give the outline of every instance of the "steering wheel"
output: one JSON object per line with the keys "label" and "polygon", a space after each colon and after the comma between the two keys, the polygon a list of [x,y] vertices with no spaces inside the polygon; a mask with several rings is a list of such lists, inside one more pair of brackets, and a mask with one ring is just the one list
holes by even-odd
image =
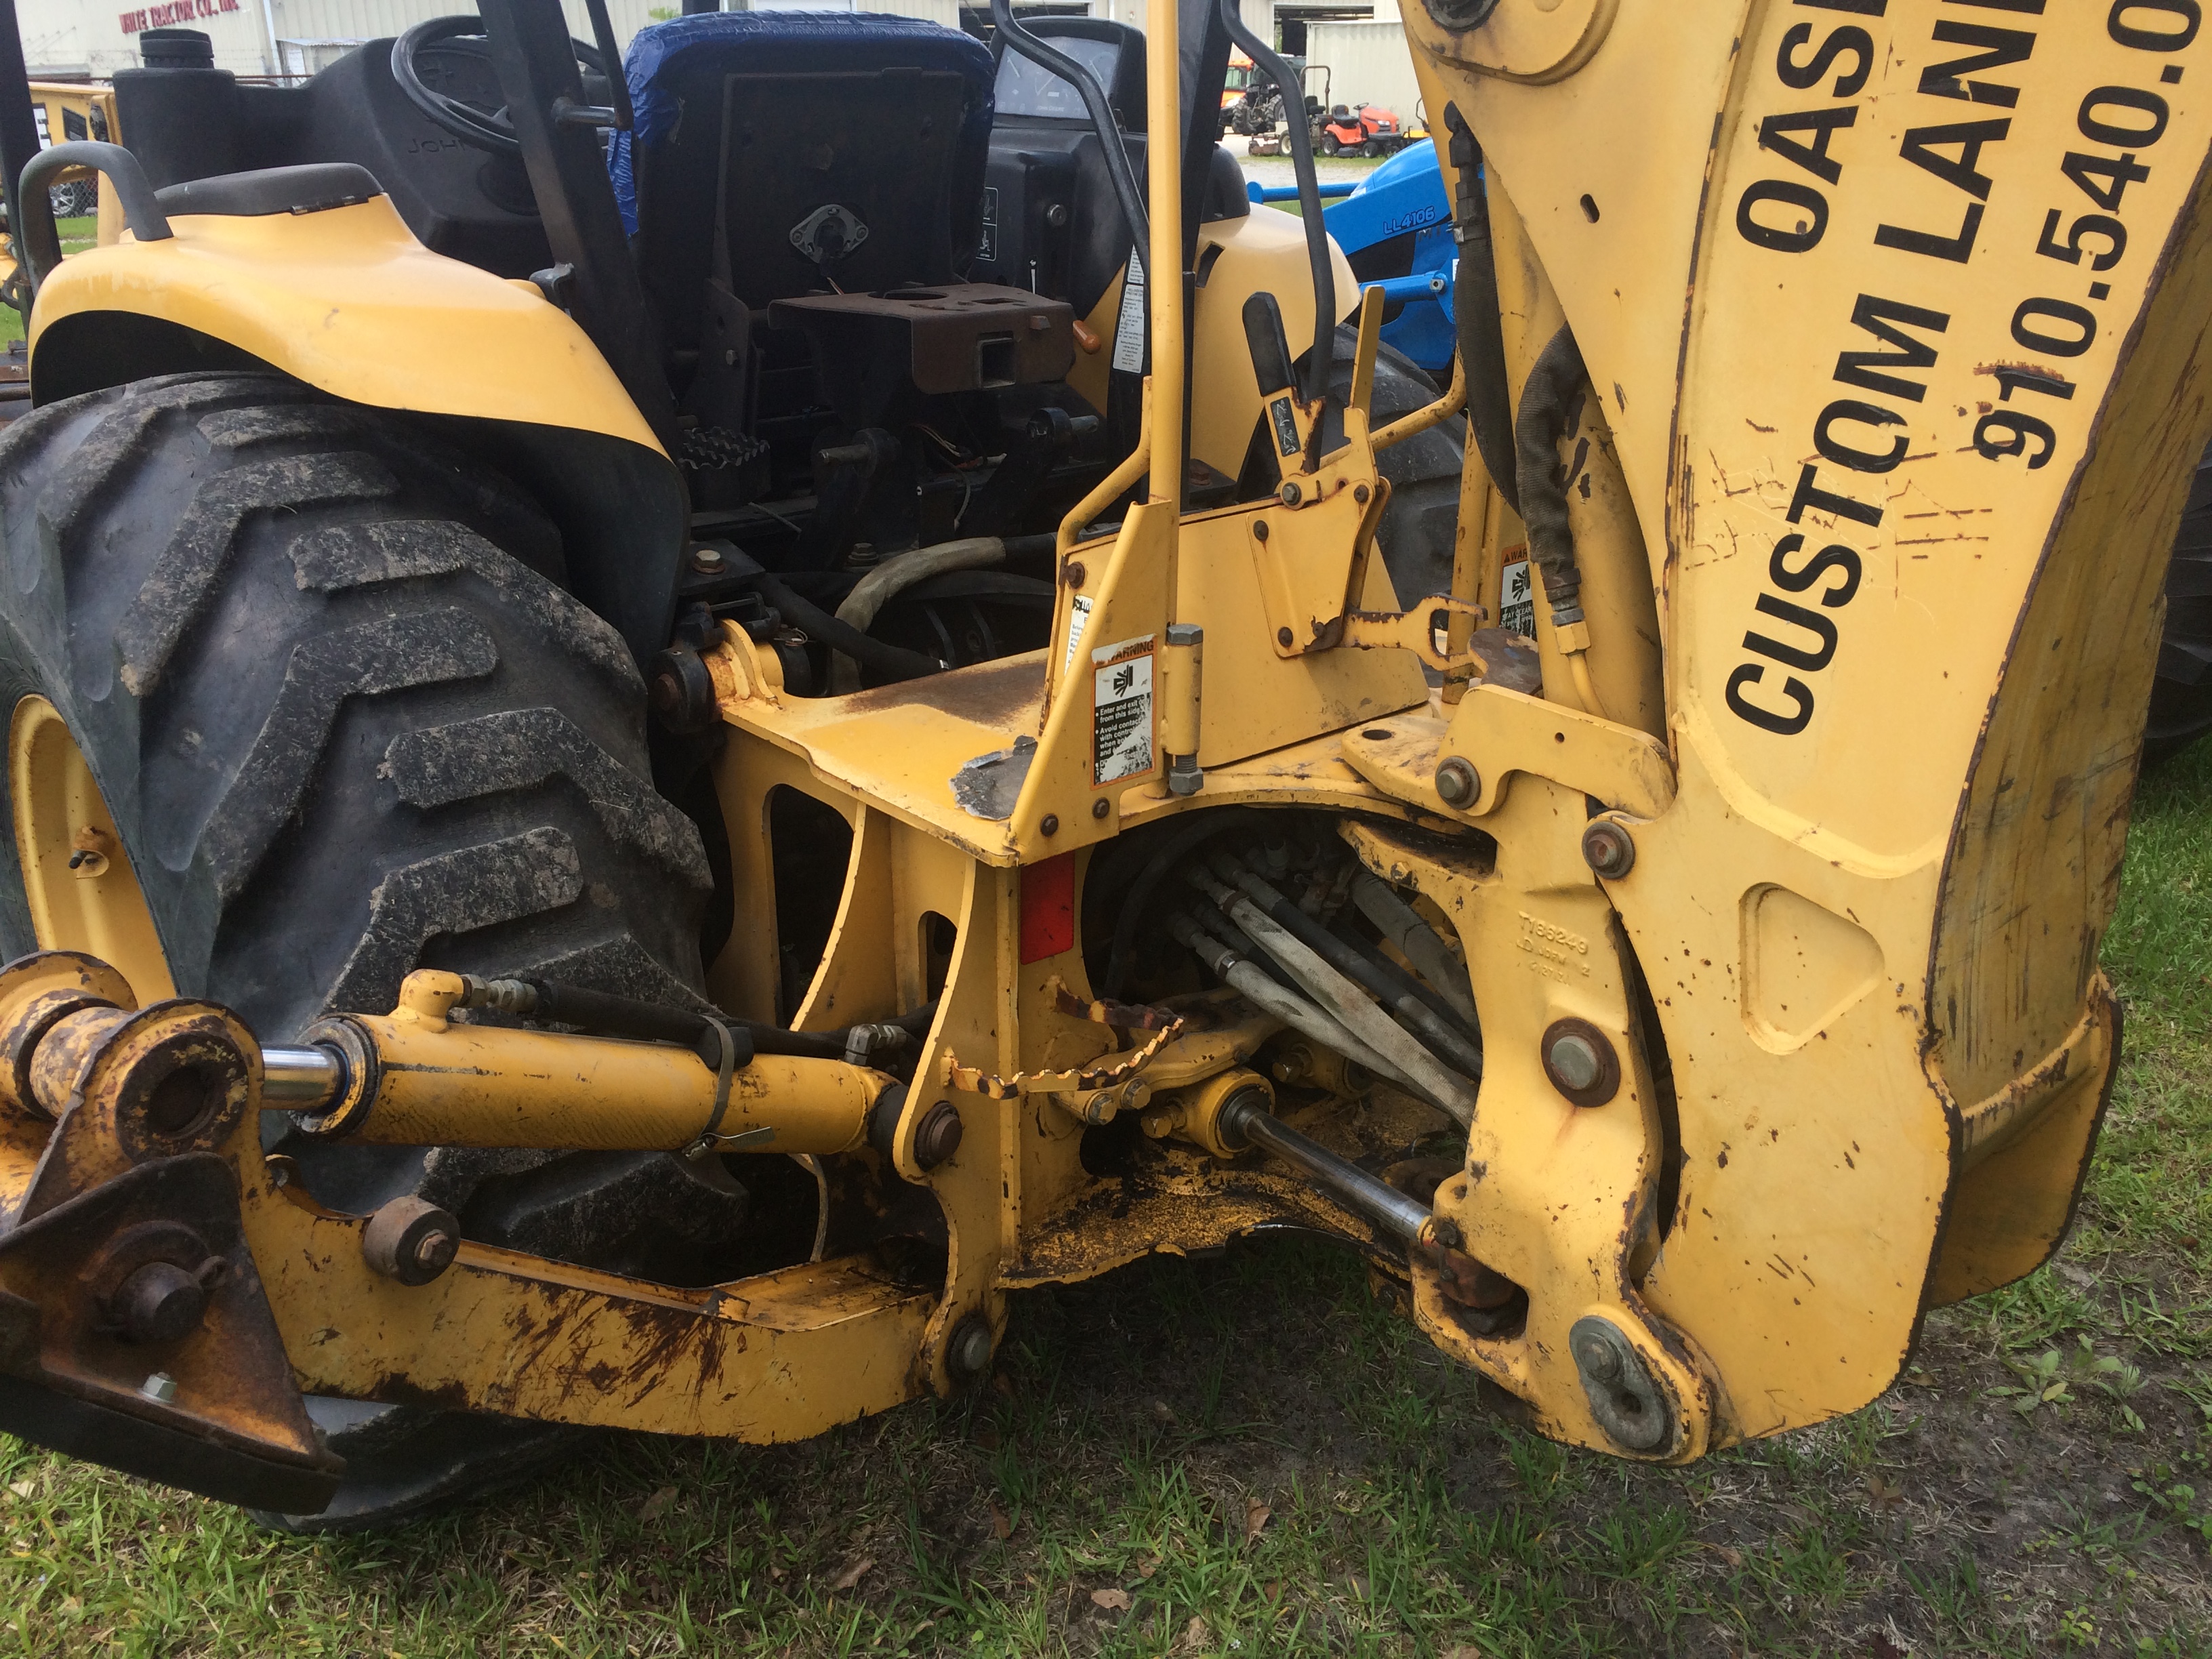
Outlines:
{"label": "steering wheel", "polygon": [[[454,98],[424,83],[416,62],[422,52],[445,42],[461,39],[483,40],[485,27],[480,17],[454,15],[429,20],[410,27],[394,40],[390,66],[395,81],[406,97],[434,124],[469,145],[500,155],[518,156],[521,149],[505,106],[492,110]],[[571,39],[575,60],[592,74],[606,76],[605,58],[596,46]]]}

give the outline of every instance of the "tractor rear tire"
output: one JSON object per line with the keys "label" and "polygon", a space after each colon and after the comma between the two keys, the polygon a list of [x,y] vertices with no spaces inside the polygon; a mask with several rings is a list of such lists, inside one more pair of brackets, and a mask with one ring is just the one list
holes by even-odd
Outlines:
{"label": "tractor rear tire", "polygon": [[2200,460],[2171,557],[2165,587],[2167,605],[2144,739],[2142,763],[2146,769],[2170,760],[2212,732],[2212,449]]}
{"label": "tractor rear tire", "polygon": [[[1465,434],[1464,418],[1454,416],[1381,453],[1377,467],[1393,489],[1376,538],[1401,607],[1450,588]],[[1370,422],[1375,429],[1428,405],[1442,394],[1431,378],[1403,353],[1386,343],[1379,344],[1370,400]],[[1336,331],[1331,391],[1340,400],[1349,394],[1358,336],[1356,329],[1347,325]]]}
{"label": "tractor rear tire", "polygon": [[[284,1043],[327,1010],[385,1011],[415,968],[544,975],[605,991],[696,1006],[702,986],[697,930],[711,878],[696,827],[652,788],[640,672],[617,631],[565,592],[563,543],[554,522],[513,483],[402,416],[343,404],[269,374],[155,378],[42,407],[0,432],[6,571],[0,593],[0,712],[41,695],[59,712],[101,792],[148,903],[177,991],[234,1008],[264,1042]],[[708,1283],[745,1217],[746,1196],[726,1174],[663,1153],[480,1152],[305,1143],[281,1140],[320,1202],[357,1214],[412,1191],[457,1213],[468,1237],[618,1272]],[[340,1423],[332,1446],[356,1462],[331,1516],[295,1524],[378,1525],[522,1462],[559,1429],[393,1410],[374,1413],[358,1448]],[[0,945],[9,957],[37,949],[15,836],[0,836]]]}

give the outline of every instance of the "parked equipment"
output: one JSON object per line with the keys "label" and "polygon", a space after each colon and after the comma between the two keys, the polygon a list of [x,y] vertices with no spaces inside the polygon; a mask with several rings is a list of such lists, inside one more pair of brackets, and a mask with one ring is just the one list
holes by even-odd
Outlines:
{"label": "parked equipment", "polygon": [[[694,16],[580,44],[553,0],[484,0],[281,91],[192,69],[117,77],[131,146],[0,147],[21,173],[36,410],[0,434],[9,551],[0,653],[10,693],[8,965],[0,985],[0,1427],[307,1526],[375,1524],[546,1452],[564,1425],[786,1441],[988,1376],[1015,1292],[1291,1224],[1361,1251],[1419,1328],[1559,1439],[1660,1462],[1834,1417],[1889,1388],[1928,1310],[2027,1273],[2063,1235],[2118,1056],[2118,1007],[2094,963],[2113,904],[2170,546],[2212,412],[2179,393],[2212,316],[2212,76],[2193,3],[2011,16],[2049,40],[1974,82],[2039,117],[1938,151],[1960,107],[1936,69],[1855,103],[1874,65],[1929,62],[1923,13],[1817,24],[1841,116],[1810,124],[1792,9],[1427,4],[1403,14],[1425,101],[1449,131],[1457,355],[1448,389],[1386,419],[1382,292],[1358,299],[1325,232],[1308,135],[1292,127],[1303,218],[1251,208],[1218,149],[1219,88],[1233,44],[1295,102],[1296,76],[1222,4],[1152,0],[1146,33],[995,17],[1007,57],[905,19],[766,12]],[[130,234],[60,264],[42,190],[64,166],[95,166]],[[1458,495],[1394,530],[1393,456],[1450,443]],[[1515,552],[1533,581],[1527,636],[1495,627]]]}

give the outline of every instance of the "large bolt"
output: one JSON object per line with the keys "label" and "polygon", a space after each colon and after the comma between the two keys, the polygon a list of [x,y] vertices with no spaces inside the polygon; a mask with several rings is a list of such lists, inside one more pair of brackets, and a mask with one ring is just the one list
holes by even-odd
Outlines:
{"label": "large bolt", "polygon": [[138,1391],[142,1396],[154,1402],[166,1404],[174,1401],[177,1392],[177,1385],[173,1377],[166,1372],[157,1371],[149,1375],[141,1385]]}
{"label": "large bolt", "polygon": [[1567,1090],[1585,1091],[1596,1082],[1601,1072],[1601,1062],[1595,1049],[1586,1038],[1579,1035],[1566,1035],[1555,1039],[1547,1054],[1547,1065]]}
{"label": "large bolt", "polygon": [[988,1372],[995,1347],[995,1337],[988,1317],[980,1312],[969,1315],[953,1330],[947,1343],[946,1356],[948,1369],[960,1380],[978,1380]]}
{"label": "large bolt", "polygon": [[454,1261],[460,1237],[459,1224],[450,1213],[414,1195],[392,1200],[374,1212],[362,1234],[363,1256],[373,1270],[404,1285],[422,1285],[439,1277]]}
{"label": "large bolt", "polygon": [[964,1127],[958,1110],[948,1101],[938,1101],[925,1111],[915,1127],[912,1151],[915,1163],[925,1170],[933,1169],[952,1157],[962,1141]]}
{"label": "large bolt", "polygon": [[1543,1034],[1540,1048],[1543,1068],[1548,1079],[1559,1092],[1577,1106],[1594,1107],[1606,1104],[1617,1092],[1620,1079],[1620,1062],[1612,1043],[1603,1032],[1586,1020],[1571,1018],[1554,1022]]}
{"label": "large bolt", "polygon": [[1279,498],[1286,507],[1297,507],[1302,498],[1301,488],[1295,481],[1285,480],[1279,487]]}
{"label": "large bolt", "polygon": [[1582,836],[1582,849],[1589,866],[1600,877],[1615,880],[1629,873],[1636,860],[1636,845],[1626,827],[1611,819],[1600,818],[1589,823]]}
{"label": "large bolt", "polygon": [[1444,759],[1436,769],[1434,785],[1437,795],[1446,805],[1462,811],[1472,805],[1480,794],[1480,779],[1474,768],[1462,757],[1455,756]]}
{"label": "large bolt", "polygon": [[1626,1450],[1644,1452],[1662,1451],[1674,1437],[1674,1422],[1669,1401],[1626,1336],[1610,1319],[1588,1315],[1574,1322],[1569,1335],[1569,1346],[1594,1418],[1606,1435]]}
{"label": "large bolt", "polygon": [[160,1345],[178,1340],[198,1327],[205,1311],[206,1296],[199,1279],[184,1268],[168,1261],[156,1261],[140,1267],[126,1277],[109,1301],[112,1317],[125,1341]]}

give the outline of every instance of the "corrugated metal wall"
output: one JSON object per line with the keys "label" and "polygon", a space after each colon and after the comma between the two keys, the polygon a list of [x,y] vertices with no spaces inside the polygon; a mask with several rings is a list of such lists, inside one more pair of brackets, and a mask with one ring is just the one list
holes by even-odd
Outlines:
{"label": "corrugated metal wall", "polygon": [[1401,22],[1395,21],[1319,22],[1308,25],[1308,64],[1329,66],[1331,102],[1342,104],[1374,103],[1390,109],[1407,123],[1413,120],[1419,95]]}

